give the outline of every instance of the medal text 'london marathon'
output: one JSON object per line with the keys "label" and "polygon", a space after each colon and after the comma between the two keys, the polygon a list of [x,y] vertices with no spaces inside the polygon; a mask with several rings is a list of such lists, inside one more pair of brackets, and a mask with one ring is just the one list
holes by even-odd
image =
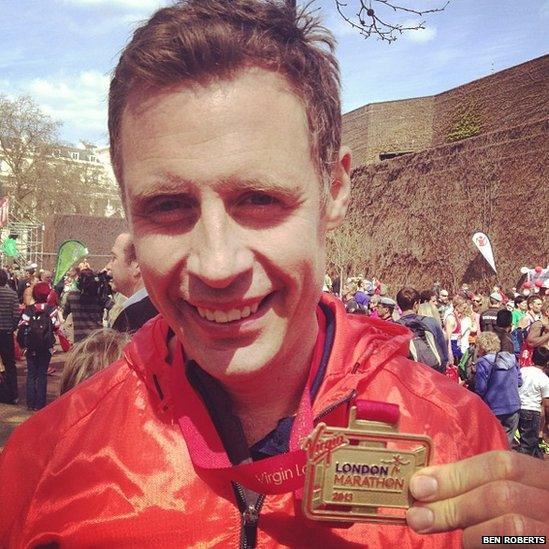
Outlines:
{"label": "medal text 'london marathon'", "polygon": [[394,455],[392,460],[386,465],[352,463],[348,462],[335,462],[334,487],[357,488],[378,491],[386,491],[401,492],[405,486],[405,478],[400,475],[400,466],[409,464],[409,461],[403,461],[400,455]]}

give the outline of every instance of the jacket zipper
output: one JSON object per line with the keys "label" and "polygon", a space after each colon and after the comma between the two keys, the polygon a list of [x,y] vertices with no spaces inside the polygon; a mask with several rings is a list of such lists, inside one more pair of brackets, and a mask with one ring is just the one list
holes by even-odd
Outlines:
{"label": "jacket zipper", "polygon": [[[233,482],[234,489],[236,496],[238,506],[241,516],[240,549],[252,549],[256,547],[257,537],[257,528],[260,511],[266,496],[263,494],[259,494],[256,500],[255,504],[249,503],[244,490],[240,484]],[[353,399],[357,391],[353,389],[350,393],[333,403],[318,414],[315,418],[315,422],[326,416],[336,408]]]}
{"label": "jacket zipper", "polygon": [[258,494],[255,504],[249,503],[244,490],[238,483],[233,482],[233,484],[237,498],[237,502],[241,515],[240,549],[252,549],[256,547],[257,535],[257,527],[260,511],[265,499],[265,494]]}
{"label": "jacket zipper", "polygon": [[332,412],[335,409],[345,403],[352,400],[356,395],[356,390],[352,389],[350,393],[336,401],[320,412],[315,416],[314,421],[315,423]]}

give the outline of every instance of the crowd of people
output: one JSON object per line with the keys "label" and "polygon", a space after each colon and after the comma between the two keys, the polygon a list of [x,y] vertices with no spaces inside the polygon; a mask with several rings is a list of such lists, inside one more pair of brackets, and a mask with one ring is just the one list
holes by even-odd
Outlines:
{"label": "crowd of people", "polygon": [[395,299],[391,298],[386,285],[359,277],[352,277],[346,280],[342,289],[338,279],[333,284],[328,274],[325,278],[324,291],[340,293],[348,313],[365,315],[402,324],[409,328],[413,335],[410,345],[410,356],[459,382],[481,396],[505,429],[511,447],[535,457],[543,458],[542,448],[549,450],[544,438],[549,439],[549,291],[541,285],[534,293],[524,288],[521,293],[515,288],[505,291],[498,285],[485,292],[473,292],[466,283],[451,298],[448,290],[435,283],[432,288],[419,291],[413,288],[403,288],[396,293]]}
{"label": "crowd of people", "polygon": [[0,403],[19,404],[15,358],[24,356],[26,363],[26,404],[29,411],[38,411],[46,405],[48,375],[53,375],[56,370],[49,365],[57,344],[66,352],[73,345],[65,359],[61,385],[61,394],[117,359],[122,351],[122,345],[129,341],[129,336],[157,313],[144,287],[128,233],[123,233],[117,237],[112,250],[112,256],[105,268],[97,272],[92,270],[87,259],[82,260],[77,266],[71,267],[54,287],[51,271],[39,269],[35,263],[27,265],[24,276],[18,277],[12,269],[0,270],[0,324],[3,336],[0,348],[2,363],[0,391]]}

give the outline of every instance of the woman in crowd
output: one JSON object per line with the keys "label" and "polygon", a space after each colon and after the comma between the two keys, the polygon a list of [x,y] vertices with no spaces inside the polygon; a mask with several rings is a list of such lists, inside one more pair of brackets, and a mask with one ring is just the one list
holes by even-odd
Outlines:
{"label": "woman in crowd", "polygon": [[131,338],[129,334],[106,328],[95,330],[84,339],[75,345],[67,355],[63,370],[60,387],[60,395],[66,392],[75,386],[120,358],[124,348]]}
{"label": "woman in crowd", "polygon": [[522,383],[521,375],[515,355],[511,353],[500,350],[500,340],[494,332],[481,332],[477,338],[476,344],[478,360],[475,365],[475,381],[474,390],[490,408],[502,425],[506,432],[510,448],[519,422],[519,413],[521,405],[519,394],[519,387]]}

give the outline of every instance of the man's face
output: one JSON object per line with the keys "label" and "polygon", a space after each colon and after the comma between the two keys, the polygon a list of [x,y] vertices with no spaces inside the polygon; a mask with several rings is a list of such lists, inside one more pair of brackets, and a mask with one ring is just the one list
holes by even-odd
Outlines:
{"label": "man's face", "polygon": [[134,283],[131,264],[126,261],[126,249],[130,242],[131,238],[129,234],[123,233],[117,237],[111,251],[111,258],[109,262],[106,266],[107,271],[112,277],[111,285],[114,291],[119,292],[124,296],[128,297],[133,293],[132,290]]}
{"label": "man's face", "polygon": [[542,300],[540,299],[533,299],[531,303],[531,309],[534,314],[539,314],[541,311],[542,304]]}
{"label": "man's face", "polygon": [[280,75],[253,68],[228,81],[215,82],[205,87],[182,85],[138,100],[124,112],[121,131],[124,180],[128,213],[141,272],[151,298],[183,344],[187,357],[195,359],[207,372],[226,382],[268,367],[282,367],[303,353],[303,343],[316,334],[315,308],[321,292],[325,260],[324,242],[326,229],[333,225],[331,196],[323,215],[320,205],[320,182],[311,159],[305,110]]}
{"label": "man's face", "polygon": [[440,303],[445,304],[447,304],[449,300],[449,295],[447,292],[443,291],[442,291],[439,296]]}
{"label": "man's face", "polygon": [[385,319],[389,318],[392,314],[392,309],[380,303],[377,306],[377,311],[380,318]]}
{"label": "man's face", "polygon": [[525,312],[529,309],[528,308],[527,300],[524,300],[518,304],[518,309]]}
{"label": "man's face", "polygon": [[42,275],[41,280],[51,285],[53,278],[52,273],[49,271],[45,271]]}

